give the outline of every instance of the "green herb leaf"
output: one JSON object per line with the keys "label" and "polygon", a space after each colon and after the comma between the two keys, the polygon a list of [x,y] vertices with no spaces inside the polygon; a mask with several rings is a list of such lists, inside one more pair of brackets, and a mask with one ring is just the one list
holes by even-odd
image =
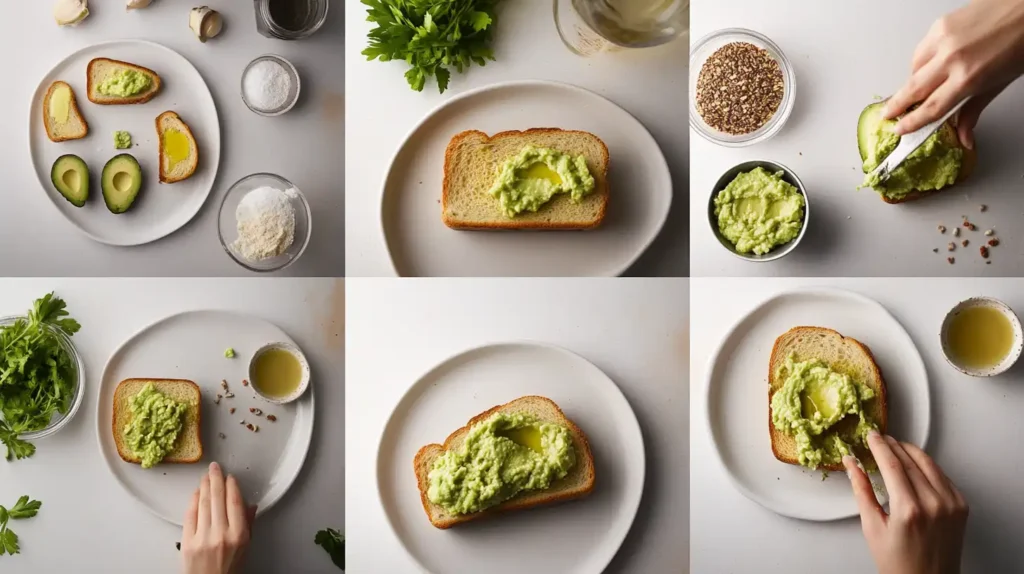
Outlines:
{"label": "green herb leaf", "polygon": [[29,496],[25,495],[18,499],[17,503],[9,510],[9,516],[13,519],[20,519],[35,517],[41,507],[41,501],[30,500]]}
{"label": "green herb leaf", "polygon": [[406,73],[406,79],[413,90],[422,91],[428,78],[435,77],[441,94],[447,90],[450,80],[450,66],[461,74],[473,63],[482,66],[494,58],[491,48],[492,32],[496,19],[496,7],[500,0],[360,0],[367,8],[367,20],[376,25],[368,34],[368,47],[361,52],[369,60],[389,61],[404,60],[410,68]]}
{"label": "green herb leaf", "polygon": [[12,555],[20,553],[20,547],[18,541],[18,537],[13,530],[4,528],[0,533],[0,545],[8,554]]}
{"label": "green herb leaf", "polygon": [[338,530],[327,528],[328,529],[318,531],[315,537],[314,542],[325,550],[330,556],[334,564],[344,571],[345,567],[345,557],[344,546],[345,542],[344,537]]}

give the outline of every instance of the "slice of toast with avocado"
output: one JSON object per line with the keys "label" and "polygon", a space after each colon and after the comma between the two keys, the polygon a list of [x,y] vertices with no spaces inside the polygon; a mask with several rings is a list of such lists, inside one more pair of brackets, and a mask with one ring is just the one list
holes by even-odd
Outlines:
{"label": "slice of toast with avocado", "polygon": [[87,93],[89,101],[101,105],[119,105],[142,104],[151,100],[160,92],[162,85],[161,77],[153,70],[127,62],[105,58],[97,58],[90,61],[87,67]]}
{"label": "slice of toast with avocado", "polygon": [[195,138],[190,128],[178,114],[172,111],[166,111],[156,118],[156,128],[159,141],[159,177],[161,183],[176,183],[187,179],[193,175],[198,167],[199,155],[199,149]]}
{"label": "slice of toast with avocado", "polygon": [[[881,372],[869,348],[859,341],[827,328],[802,326],[793,328],[776,339],[769,362],[768,420],[772,451],[777,459],[787,464],[800,465],[799,447],[793,435],[774,426],[772,414],[772,397],[785,385],[787,374],[786,365],[789,357],[798,362],[816,359],[825,363],[833,371],[844,374],[873,391],[874,397],[864,402],[863,408],[868,419],[876,425],[881,433],[886,433],[888,418],[888,401],[886,385]],[[847,415],[824,434],[836,432],[842,435],[852,433],[858,422],[858,415]],[[868,470],[876,466],[869,450],[860,445],[854,445],[854,452]],[[834,471],[844,470],[843,465],[839,462],[819,465],[819,470]],[[803,416],[808,416],[805,405]]]}
{"label": "slice of toast with avocado", "polygon": [[[609,194],[607,176],[610,157],[607,146],[597,135],[581,131],[571,131],[554,128],[536,128],[523,131],[507,131],[491,136],[476,130],[465,131],[454,136],[446,148],[442,197],[442,221],[450,228],[464,230],[583,230],[599,227],[606,216]],[[504,163],[519,154],[527,146],[554,150],[574,157],[584,156],[595,187],[578,202],[573,202],[568,193],[558,193],[536,211],[523,211],[510,219],[503,211],[499,200],[489,193]]]}
{"label": "slice of toast with avocado", "polygon": [[121,381],[114,392],[112,425],[113,437],[119,455],[124,461],[141,465],[142,459],[127,443],[125,428],[131,423],[133,418],[130,406],[130,399],[140,393],[147,385],[152,384],[155,390],[169,398],[187,405],[181,429],[171,451],[159,462],[166,463],[196,463],[203,457],[203,447],[201,433],[201,391],[197,384],[190,380],[176,379],[153,379],[133,378]]}
{"label": "slice of toast with avocado", "polygon": [[[443,444],[430,444],[421,448],[414,457],[413,465],[423,507],[432,525],[441,530],[478,519],[509,511],[520,510],[581,498],[591,493],[595,484],[595,466],[593,456],[586,436],[562,411],[551,399],[538,396],[525,396],[502,405],[496,406],[470,419],[466,425],[449,435]],[[512,416],[520,414],[532,417],[539,423],[546,423],[563,426],[568,432],[575,460],[565,476],[552,482],[549,488],[541,490],[525,490],[502,502],[479,511],[463,514],[454,513],[431,501],[428,494],[430,487],[430,473],[435,463],[445,452],[461,449],[473,427],[490,419],[498,413]]]}
{"label": "slice of toast with avocado", "polygon": [[43,101],[43,121],[48,138],[55,143],[71,140],[84,138],[88,135],[89,127],[78,106],[75,94],[70,85],[62,81],[56,81],[48,88]]}
{"label": "slice of toast with avocado", "polygon": [[[885,184],[875,187],[882,200],[890,204],[897,204],[922,198],[948,188],[965,180],[973,171],[977,162],[976,150],[964,148],[957,133],[955,120],[951,118],[931,137],[935,138],[933,148],[940,153],[923,162],[918,160],[914,176],[907,179],[898,173],[907,165],[915,160],[913,155],[894,173],[894,189],[888,189]],[[887,146],[882,140],[883,130],[890,130],[896,125],[896,121],[883,119],[885,101],[880,101],[867,106],[858,117],[858,147],[864,173],[871,173],[892,151],[900,139],[893,135]],[[944,171],[952,168],[942,156],[942,152],[948,153],[952,150],[959,157],[960,164],[954,177],[943,177]],[[914,153],[923,153],[921,149],[929,146],[928,141]]]}

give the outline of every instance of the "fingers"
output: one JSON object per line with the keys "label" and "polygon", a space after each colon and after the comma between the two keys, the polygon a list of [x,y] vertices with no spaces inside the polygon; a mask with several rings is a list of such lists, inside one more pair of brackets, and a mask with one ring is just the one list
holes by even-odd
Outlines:
{"label": "fingers", "polygon": [[248,507],[247,515],[248,523],[251,528],[255,520],[256,515],[258,511],[258,505],[252,505]]}
{"label": "fingers", "polygon": [[183,539],[193,537],[196,533],[197,528],[200,490],[196,489],[191,498],[189,506],[186,511],[183,522]]}
{"label": "fingers", "polygon": [[885,436],[885,440],[896,457],[902,464],[907,477],[911,484],[916,494],[918,500],[926,504],[930,508],[940,503],[940,499],[938,494],[930,482],[912,458],[907,453],[904,449],[903,445],[890,436]]}
{"label": "fingers", "polygon": [[1006,85],[1003,85],[991,91],[975,96],[969,101],[964,106],[959,112],[957,120],[957,130],[960,141],[967,149],[974,149],[975,142],[973,133],[982,112],[995,98],[999,94],[1005,89]]}
{"label": "fingers", "polygon": [[859,467],[855,458],[851,456],[844,456],[842,460],[851,482],[861,518],[863,528],[866,533],[877,529],[885,524],[886,516],[883,507],[879,505],[869,478]]}
{"label": "fingers", "polygon": [[229,528],[234,531],[239,532],[245,531],[248,527],[249,523],[248,512],[236,478],[232,475],[228,475],[226,482],[227,510],[227,519]]}
{"label": "fingers", "polygon": [[906,454],[913,460],[917,467],[930,484],[937,494],[947,502],[956,502],[956,497],[954,493],[955,488],[935,462],[925,452],[915,445],[904,443],[902,447]]}
{"label": "fingers", "polygon": [[871,431],[868,435],[868,446],[877,463],[893,505],[913,503],[915,499],[915,492],[907,476],[903,466],[881,434],[876,431]]}
{"label": "fingers", "polygon": [[[932,59],[910,77],[906,83],[891,97],[887,100],[883,115],[884,119],[894,119],[915,104],[924,101],[938,88],[945,82],[948,76],[941,63],[938,59]],[[901,132],[897,126],[897,133],[901,134],[907,132]]]}
{"label": "fingers", "polygon": [[937,51],[939,43],[938,40],[939,35],[937,26],[933,26],[918,45],[912,57],[911,68],[911,74],[915,73],[919,70],[933,58]]}
{"label": "fingers", "polygon": [[966,94],[962,85],[958,82],[947,81],[935,89],[920,106],[906,114],[898,123],[894,131],[900,135],[912,132],[940,118],[957,104]]}
{"label": "fingers", "polygon": [[200,484],[197,517],[197,527],[196,529],[197,535],[201,535],[210,529],[210,476],[207,472],[202,478]]}
{"label": "fingers", "polygon": [[212,528],[217,532],[223,532],[227,530],[228,525],[227,510],[224,475],[218,463],[212,462],[209,467],[210,497],[210,518]]}

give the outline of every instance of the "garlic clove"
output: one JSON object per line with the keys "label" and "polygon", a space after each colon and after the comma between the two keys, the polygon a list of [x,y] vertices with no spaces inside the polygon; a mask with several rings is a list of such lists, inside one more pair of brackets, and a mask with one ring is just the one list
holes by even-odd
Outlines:
{"label": "garlic clove", "polygon": [[206,6],[193,8],[190,13],[189,25],[192,30],[200,41],[205,43],[209,39],[215,37],[222,31],[223,25],[223,18],[218,12]]}
{"label": "garlic clove", "polygon": [[126,4],[127,10],[139,9],[148,7],[152,2],[152,0],[127,0]]}
{"label": "garlic clove", "polygon": [[53,11],[53,15],[58,25],[63,26],[75,26],[89,16],[88,4],[88,0],[59,0],[56,4]]}

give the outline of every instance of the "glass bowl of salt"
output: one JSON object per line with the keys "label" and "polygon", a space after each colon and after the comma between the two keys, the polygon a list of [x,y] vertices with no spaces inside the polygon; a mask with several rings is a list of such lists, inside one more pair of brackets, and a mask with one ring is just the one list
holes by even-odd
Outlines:
{"label": "glass bowl of salt", "polygon": [[270,117],[282,115],[292,109],[298,100],[301,86],[297,69],[287,60],[274,54],[266,54],[255,59],[247,65],[242,75],[241,92],[243,101],[250,110],[257,114]]}
{"label": "glass bowl of salt", "polygon": [[218,231],[221,244],[230,257],[242,267],[255,272],[273,272],[283,269],[298,260],[307,247],[311,233],[311,210],[305,197],[291,182],[277,175],[266,173],[258,173],[244,177],[230,187],[220,205]]}

